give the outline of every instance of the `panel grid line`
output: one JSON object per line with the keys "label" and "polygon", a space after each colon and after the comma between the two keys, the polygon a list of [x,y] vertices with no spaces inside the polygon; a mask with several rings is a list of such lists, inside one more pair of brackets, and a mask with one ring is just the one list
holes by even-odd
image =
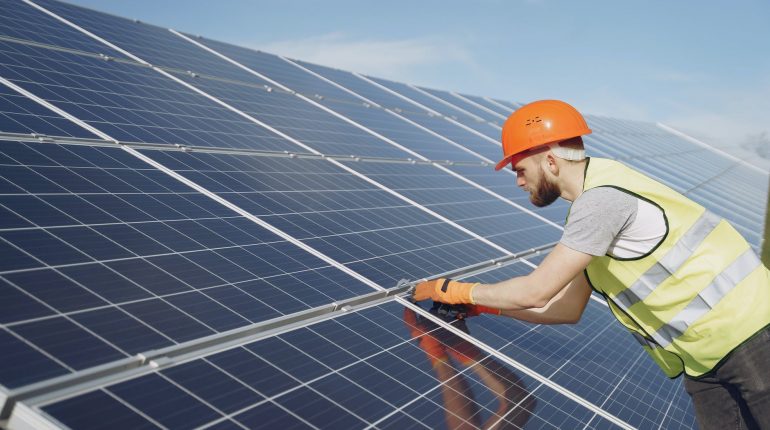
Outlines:
{"label": "panel grid line", "polygon": [[[427,158],[368,128],[361,125],[307,97],[299,93],[293,91],[289,88],[252,69],[247,67],[236,61],[172,29],[171,32],[191,43],[245,70],[282,88],[295,94],[302,99],[343,119],[386,142],[403,150],[424,161],[429,161]],[[436,165],[436,167],[449,174],[487,193],[496,198],[509,204],[558,228],[561,229],[561,226],[509,200],[442,166]],[[289,61],[292,64],[318,77],[318,75],[300,66],[293,62]],[[373,183],[383,189],[387,190],[386,186]],[[409,203],[419,207],[419,203],[414,202]],[[344,168],[354,174],[358,172]],[[293,141],[289,136],[283,136]],[[398,197],[401,194],[393,194]],[[359,97],[356,93],[351,93]],[[407,120],[399,115],[397,116]]]}
{"label": "panel grid line", "polygon": [[462,95],[454,91],[451,91],[450,94],[476,107],[496,116],[503,120],[507,119],[507,117],[491,109],[465,97]]}
{"label": "panel grid line", "polygon": [[469,132],[478,136],[489,142],[501,147],[501,143],[480,132],[457,121],[452,118],[437,112],[401,94],[382,85],[363,75],[356,73],[352,73],[356,76],[375,86],[401,98],[434,114],[445,119],[445,120],[462,128]]}
{"label": "panel grid line", "polygon": [[[236,211],[241,215],[283,238],[289,242],[318,257],[325,261],[331,267],[341,270],[351,276],[363,282],[370,287],[377,289],[382,289],[380,286],[353,270],[346,270],[346,266],[338,261],[319,252],[313,247],[306,245],[302,247],[303,243],[300,239],[296,239],[294,235],[289,234],[280,229],[276,228],[270,223],[261,219],[261,217],[257,217],[241,209],[241,212]],[[469,230],[465,229],[458,224],[440,215],[429,209],[430,205],[422,205],[391,189],[377,181],[373,180],[367,176],[360,173],[355,170],[344,165],[344,164],[330,158],[328,160],[337,166],[360,178],[406,202],[435,217],[447,224],[459,229],[465,233],[469,234],[475,239],[480,240],[488,245],[495,245],[487,240],[485,243],[486,238],[476,234]],[[130,154],[138,158],[151,165],[157,169],[188,185],[193,184],[199,188],[192,187],[208,197],[213,199],[219,203],[231,209],[235,208],[240,209],[240,207],[231,203],[225,198],[217,199],[218,196],[204,187],[198,186],[195,182],[190,180],[186,181],[184,179],[181,175],[174,176],[174,171],[165,167],[162,163],[153,162],[153,160],[131,147],[127,145],[121,145],[119,146]],[[208,95],[204,91],[200,90],[169,74],[160,68],[158,67],[152,67],[157,71],[168,78],[173,80],[187,87],[204,96],[237,113],[241,112],[231,106],[212,96]],[[250,115],[244,114],[241,111],[242,116],[246,115],[246,118],[253,122],[254,122],[287,139],[293,143],[298,144],[316,154],[320,154],[319,152],[314,150],[308,146],[306,146],[297,140],[281,134],[278,130],[272,128],[260,122]],[[82,28],[73,24],[70,22],[36,5],[29,0],[25,0],[25,2],[39,9],[69,25],[74,27],[79,30],[100,41],[114,47],[112,44],[88,32]],[[50,266],[48,265],[40,259],[20,248],[8,240],[3,237],[3,242],[14,248],[19,250],[22,253],[43,264],[43,268],[47,268],[50,269],[57,266]],[[30,93],[27,94],[21,93],[41,104],[58,113],[57,108],[49,103],[46,105],[47,102],[38,98]],[[308,388],[335,404],[345,409],[344,407],[319,391],[316,390],[309,386]],[[498,351],[493,350],[486,352],[490,354],[489,358],[493,356],[500,358],[505,357],[511,360],[513,360],[503,355]],[[90,126],[74,117],[67,118],[77,123],[82,127]],[[482,342],[474,339],[475,340],[471,340],[474,345],[491,348]],[[124,249],[120,244],[98,232],[96,233],[104,237],[116,245]],[[513,254],[501,247],[493,246],[496,249],[504,251],[508,256]],[[18,92],[20,88],[15,88],[7,84],[11,82],[3,80],[3,83],[15,90]],[[42,231],[48,232],[48,228],[36,226],[29,229],[39,228]],[[571,358],[555,371],[554,374],[557,372],[569,363]],[[185,284],[187,284],[184,281],[170,273],[166,272],[167,273],[174,278]],[[114,348],[115,346],[98,336],[95,336]],[[100,134],[107,140],[115,140],[104,134]],[[188,315],[193,319],[210,328],[209,326],[193,317]],[[564,394],[561,390],[565,389],[559,385],[554,383],[557,387],[562,389],[557,391]],[[152,266],[162,270],[160,267],[148,261]],[[368,391],[368,390],[351,380],[352,383]],[[473,218],[467,218],[467,220],[482,219],[479,217],[475,217]],[[296,94],[307,101],[312,101],[301,95]],[[182,253],[171,253],[163,255],[179,255]],[[270,400],[275,405],[284,409],[281,405]],[[617,420],[617,418],[608,413],[611,418],[607,418]],[[572,399],[582,404],[579,400],[584,400],[578,396],[578,400]],[[371,230],[366,231],[371,232],[381,231],[378,229]],[[349,410],[346,410],[352,415],[357,416],[356,414]],[[202,268],[211,274],[216,275],[205,268]],[[15,288],[19,289],[18,285],[12,284]],[[538,388],[546,383],[541,381],[541,385],[538,386]],[[340,374],[341,377],[349,380],[348,378]],[[299,349],[294,345],[289,345],[294,348]],[[483,187],[477,186],[478,188],[483,190]],[[200,291],[197,289],[193,288],[193,291]],[[379,398],[375,393],[370,393]],[[589,406],[582,405],[592,410]],[[287,410],[289,413],[294,415],[292,412]],[[404,301],[400,299],[397,301],[401,302]],[[148,256],[143,256],[140,258],[145,258]],[[240,267],[237,263],[232,263]],[[79,249],[75,250],[82,253]],[[395,255],[400,253],[390,254],[391,255]],[[126,352],[119,349],[122,353]],[[81,264],[90,264],[90,262]],[[363,130],[367,130],[364,126]],[[314,269],[306,269],[310,271]],[[85,330],[92,334],[89,330]],[[224,419],[228,419],[228,417],[224,417]],[[445,119],[450,120],[450,119],[445,117]],[[599,411],[594,413],[599,414]],[[49,305],[45,304],[46,306],[50,307]],[[438,324],[442,327],[444,325]],[[669,413],[667,409],[666,414]],[[610,398],[608,397],[605,402]],[[263,222],[258,222],[257,220],[261,221]],[[147,222],[153,222],[152,220]],[[421,225],[427,225],[426,223]],[[351,234],[350,232],[345,234]],[[472,240],[471,238],[466,240]],[[322,258],[326,256],[326,259]],[[557,388],[551,387],[551,388],[555,389]],[[450,172],[447,168],[448,173]],[[621,420],[622,425],[624,424]],[[212,330],[217,331],[212,328]],[[531,372],[533,371],[527,369]],[[336,371],[331,373],[336,373]],[[670,410],[671,405],[669,405]],[[83,253],[84,255],[88,254]],[[145,62],[145,64],[149,64]],[[606,416],[602,415],[606,418]]]}

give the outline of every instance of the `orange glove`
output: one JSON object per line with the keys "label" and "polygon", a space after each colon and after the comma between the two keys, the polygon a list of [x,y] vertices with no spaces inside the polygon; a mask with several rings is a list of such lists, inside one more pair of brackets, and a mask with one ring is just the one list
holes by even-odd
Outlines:
{"label": "orange glove", "polygon": [[466,306],[466,317],[470,317],[477,316],[484,313],[496,315],[501,315],[501,309],[494,308],[480,305],[475,305],[471,304]]}
{"label": "orange glove", "polygon": [[454,281],[447,278],[440,278],[428,281],[417,284],[413,297],[415,301],[420,301],[428,299],[449,304],[473,304],[472,295],[471,296],[472,289],[479,283],[469,283]]}

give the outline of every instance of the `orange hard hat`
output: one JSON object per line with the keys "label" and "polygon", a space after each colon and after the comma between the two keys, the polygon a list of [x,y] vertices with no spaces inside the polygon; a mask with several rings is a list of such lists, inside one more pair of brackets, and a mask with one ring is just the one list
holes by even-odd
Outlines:
{"label": "orange hard hat", "polygon": [[573,107],[567,103],[557,100],[541,100],[524,105],[509,116],[502,128],[502,144],[504,157],[496,166],[495,170],[499,170],[511,163],[516,155],[533,148],[543,145],[591,133],[586,122],[581,114]]}

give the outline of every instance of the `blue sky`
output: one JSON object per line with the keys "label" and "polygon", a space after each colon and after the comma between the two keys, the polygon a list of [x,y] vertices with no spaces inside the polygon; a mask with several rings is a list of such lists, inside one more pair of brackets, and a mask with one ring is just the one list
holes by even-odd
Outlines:
{"label": "blue sky", "polygon": [[544,98],[557,98],[569,101],[584,112],[633,119],[661,122],[724,145],[736,144],[770,129],[770,3],[766,1],[622,1],[490,0],[355,1],[137,0],[69,0],[74,3],[110,13],[295,58],[425,86],[524,102]]}

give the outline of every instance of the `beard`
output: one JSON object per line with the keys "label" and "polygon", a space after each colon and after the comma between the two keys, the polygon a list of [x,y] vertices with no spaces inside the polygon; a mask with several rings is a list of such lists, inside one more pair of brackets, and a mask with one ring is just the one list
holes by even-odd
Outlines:
{"label": "beard", "polygon": [[549,205],[555,201],[560,196],[560,192],[557,186],[546,177],[542,167],[540,169],[540,175],[537,188],[530,192],[530,200],[536,207],[544,207]]}

